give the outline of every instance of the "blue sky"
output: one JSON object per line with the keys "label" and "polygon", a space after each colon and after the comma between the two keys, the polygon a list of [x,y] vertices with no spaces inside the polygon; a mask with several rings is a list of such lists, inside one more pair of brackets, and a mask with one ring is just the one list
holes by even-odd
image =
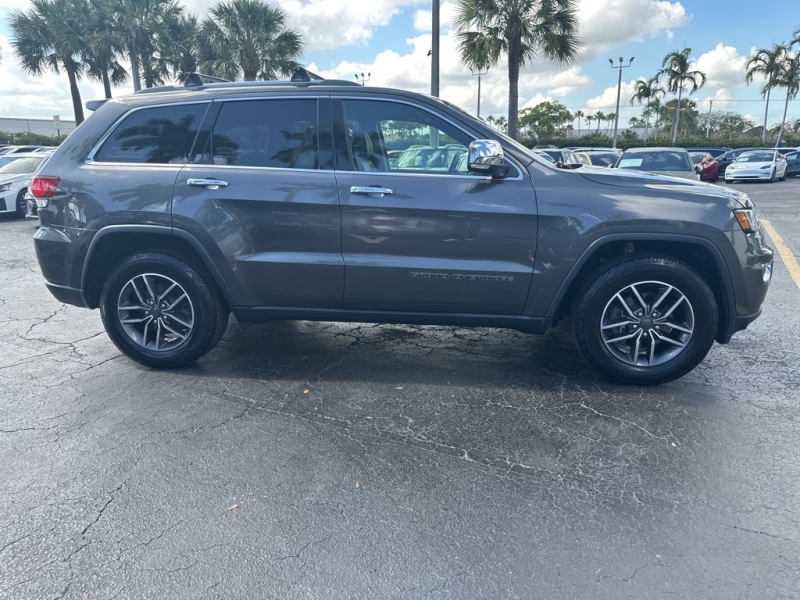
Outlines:
{"label": "blue sky", "polygon": [[[751,116],[760,124],[765,110],[756,85],[744,86],[744,64],[753,47],[762,47],[788,39],[800,22],[800,2],[793,0],[702,2],[694,0],[579,0],[584,52],[577,64],[566,70],[545,64],[533,64],[521,75],[521,107],[545,100],[558,100],[572,110],[612,112],[616,98],[616,74],[607,59],[636,56],[633,66],[623,72],[623,105],[631,95],[634,80],[654,75],[667,52],[689,46],[697,66],[709,75],[708,85],[694,96],[705,111],[711,98],[715,109],[734,110]],[[293,26],[301,30],[306,41],[305,63],[325,76],[353,79],[353,72],[372,72],[371,84],[405,88],[425,92],[429,91],[430,0],[280,0]],[[8,42],[8,10],[27,7],[29,0],[0,0],[0,41],[4,57],[0,72],[0,115],[34,117],[71,114],[66,76],[49,76],[44,80],[35,80],[18,69]],[[453,2],[442,0],[442,96],[474,113],[477,99],[476,79],[459,64],[449,23],[453,14]],[[505,64],[499,65],[483,78],[482,115],[506,112],[507,92]],[[785,94],[778,90],[770,107],[770,124],[780,121]],[[85,81],[81,85],[84,100],[102,95],[100,85]],[[208,0],[184,0],[189,9],[201,15],[212,2]],[[800,100],[790,103],[790,116],[800,117]],[[639,113],[639,108],[624,108],[622,121]],[[132,91],[129,85],[116,90],[117,95]]]}

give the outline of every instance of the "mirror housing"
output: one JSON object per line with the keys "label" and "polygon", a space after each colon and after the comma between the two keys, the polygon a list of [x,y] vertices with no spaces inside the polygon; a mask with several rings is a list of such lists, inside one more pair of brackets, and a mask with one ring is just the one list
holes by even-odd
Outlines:
{"label": "mirror housing", "polygon": [[510,168],[508,164],[506,164],[501,144],[495,140],[479,139],[471,142],[469,146],[469,154],[468,171],[490,176],[496,178],[502,178],[506,176]]}

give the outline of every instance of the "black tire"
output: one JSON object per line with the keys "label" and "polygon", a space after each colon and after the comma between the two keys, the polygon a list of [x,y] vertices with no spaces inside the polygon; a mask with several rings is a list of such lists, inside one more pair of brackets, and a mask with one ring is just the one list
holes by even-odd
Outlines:
{"label": "black tire", "polygon": [[[227,304],[210,277],[200,273],[185,262],[173,256],[155,252],[144,252],[129,257],[114,268],[106,280],[101,291],[100,304],[101,316],[108,335],[119,349],[130,358],[146,366],[158,368],[174,368],[192,363],[211,350],[219,341],[227,328],[229,311]],[[182,332],[187,334],[183,341],[174,337],[170,343],[177,343],[176,347],[157,350],[149,348],[134,340],[123,325],[118,308],[124,290],[130,295],[130,282],[134,280],[141,282],[144,273],[152,280],[156,277],[155,282],[169,280],[177,284],[187,296],[191,311],[192,327]],[[144,314],[130,312],[129,317]],[[143,341],[148,344],[146,334]],[[172,325],[178,328],[173,320]]]}
{"label": "black tire", "polygon": [[783,176],[779,178],[779,182],[780,180],[781,182],[786,181],[786,173],[785,171]]}
{"label": "black tire", "polygon": [[769,183],[775,183],[776,181],[776,169],[773,169]]}
{"label": "black tire", "polygon": [[27,189],[22,189],[18,194],[16,199],[16,203],[15,216],[18,218],[24,218],[27,210],[25,196]]}
{"label": "black tire", "polygon": [[[577,346],[588,363],[612,380],[631,384],[650,385],[662,384],[681,377],[696,367],[707,354],[716,336],[719,318],[718,306],[713,292],[702,276],[686,264],[667,257],[649,256],[624,260],[595,273],[588,283],[576,296],[572,311],[574,334]],[[614,354],[604,340],[601,329],[604,313],[618,294],[632,284],[643,285],[658,282],[671,286],[687,300],[693,321],[693,331],[677,355],[660,364],[644,365],[639,363],[639,355],[633,347],[626,361]],[[675,351],[672,345],[659,341],[655,347]],[[644,362],[649,359],[646,349],[640,361]],[[642,331],[654,325],[642,325]],[[632,354],[636,356],[637,364],[633,364]]]}

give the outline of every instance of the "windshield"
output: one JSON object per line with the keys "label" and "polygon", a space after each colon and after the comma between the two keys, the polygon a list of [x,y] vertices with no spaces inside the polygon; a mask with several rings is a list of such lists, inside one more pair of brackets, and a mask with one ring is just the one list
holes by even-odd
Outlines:
{"label": "windshield", "polygon": [[738,158],[736,162],[772,162],[774,158],[774,154],[767,152],[753,152],[743,154]]}
{"label": "windshield", "polygon": [[627,169],[659,172],[670,171],[694,171],[689,162],[688,154],[675,151],[654,151],[652,152],[627,152],[623,154],[619,161],[618,168]]}
{"label": "windshield", "polygon": [[610,167],[616,164],[616,163],[619,158],[619,154],[611,152],[605,153],[592,152],[588,155],[591,161],[591,164],[595,166],[603,166]]}
{"label": "windshield", "polygon": [[22,157],[18,158],[12,157],[4,157],[0,159],[0,174],[5,175],[30,174],[34,172],[44,157],[40,158],[32,157]]}

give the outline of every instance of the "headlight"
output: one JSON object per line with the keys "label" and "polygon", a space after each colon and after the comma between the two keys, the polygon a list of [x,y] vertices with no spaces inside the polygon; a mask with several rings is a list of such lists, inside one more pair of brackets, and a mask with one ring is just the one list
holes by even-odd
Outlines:
{"label": "headlight", "polygon": [[0,192],[6,192],[10,190],[12,184],[10,183],[6,183],[8,184],[0,184]]}
{"label": "headlight", "polygon": [[759,225],[755,209],[738,209],[733,211],[734,215],[743,231],[746,233],[752,233],[758,230]]}
{"label": "headlight", "polygon": [[765,165],[759,168],[762,170],[764,170],[772,168],[772,165]]}

